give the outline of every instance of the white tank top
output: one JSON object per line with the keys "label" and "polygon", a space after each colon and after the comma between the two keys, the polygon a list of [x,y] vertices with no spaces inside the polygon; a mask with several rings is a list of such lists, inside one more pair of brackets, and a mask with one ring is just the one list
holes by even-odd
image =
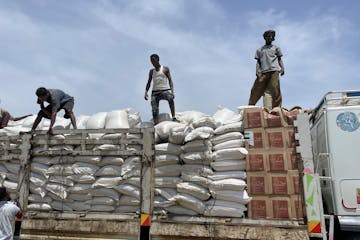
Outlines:
{"label": "white tank top", "polygon": [[167,77],[164,73],[163,70],[163,66],[160,66],[160,67],[159,71],[156,71],[155,67],[153,70],[152,81],[153,79],[153,86],[152,91],[170,90],[169,81]]}

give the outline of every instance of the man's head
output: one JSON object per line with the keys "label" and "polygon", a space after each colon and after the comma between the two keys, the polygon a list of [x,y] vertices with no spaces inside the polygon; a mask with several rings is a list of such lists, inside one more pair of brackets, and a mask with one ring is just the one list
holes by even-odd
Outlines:
{"label": "man's head", "polygon": [[10,196],[5,187],[0,187],[0,201],[7,201],[11,200],[10,197]]}
{"label": "man's head", "polygon": [[156,54],[152,54],[150,57],[151,62],[154,67],[156,67],[160,66],[159,60],[160,60],[159,56]]}
{"label": "man's head", "polygon": [[268,30],[264,32],[263,35],[264,39],[266,42],[266,44],[270,44],[271,42],[275,40],[275,31],[273,30]]}
{"label": "man's head", "polygon": [[42,101],[46,101],[47,100],[49,95],[49,91],[45,88],[43,87],[41,87],[37,89],[36,92],[37,97]]}

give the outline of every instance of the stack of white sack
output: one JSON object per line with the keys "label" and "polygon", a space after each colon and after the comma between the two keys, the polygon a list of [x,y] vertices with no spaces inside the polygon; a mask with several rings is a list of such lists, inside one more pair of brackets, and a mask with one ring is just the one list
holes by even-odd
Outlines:
{"label": "stack of white sack", "polygon": [[[245,168],[245,159],[247,152],[244,147],[242,115],[225,108],[220,108],[212,117],[200,112],[192,111],[177,113],[177,118],[181,123],[165,121],[155,126],[157,143],[156,147],[155,176],[156,194],[160,196],[155,202],[156,207],[170,213],[184,215],[194,215],[242,217],[249,199],[245,190],[246,183],[242,180],[246,179]],[[159,167],[164,161],[164,153],[169,154],[168,161],[167,177],[159,176]],[[181,159],[181,179],[175,178],[179,165],[177,156]],[[224,185],[221,181],[226,181],[224,192],[215,186]]]}
{"label": "stack of white sack", "polygon": [[[101,112],[91,115],[93,116],[82,115],[76,116],[77,129],[93,129],[126,128],[124,129],[131,128],[140,127],[141,122],[141,118],[139,112],[131,112],[131,108],[127,109],[121,110],[116,110],[109,112]],[[18,121],[14,121],[10,120],[7,127],[0,129],[0,135],[17,135],[21,132],[25,132],[30,131],[37,116],[33,115]],[[66,119],[60,116],[57,116],[55,123],[53,127],[54,130],[70,129],[74,128],[72,127],[70,119]],[[48,130],[50,125],[50,120],[43,118],[39,125],[38,124],[37,130]],[[103,135],[91,135],[92,138],[98,138]]]}
{"label": "stack of white sack", "polygon": [[158,124],[155,128],[155,130],[158,135],[166,143],[159,143],[155,145],[155,168],[154,172],[155,176],[155,199],[154,203],[155,211],[160,211],[168,208],[172,209],[176,204],[174,197],[175,197],[177,193],[176,188],[177,184],[181,182],[180,176],[182,167],[180,164],[180,160],[179,157],[182,153],[181,145],[171,143],[167,142],[169,137],[169,131],[171,127],[177,127],[182,124],[174,122],[169,121],[165,121]]}
{"label": "stack of white sack", "polygon": [[0,160],[0,187],[6,187],[12,199],[15,199],[16,197],[19,179],[20,167],[20,160],[14,160],[8,161]]}
{"label": "stack of white sack", "polygon": [[140,168],[140,157],[129,157],[124,160],[122,158],[109,156],[105,157],[95,156],[59,156],[55,157],[33,157],[31,166],[30,189],[28,210],[35,210],[82,211],[134,213],[138,211],[140,206],[140,172],[135,170]]}
{"label": "stack of white sack", "polygon": [[213,146],[213,161],[210,166],[214,169],[214,174],[208,177],[212,182],[210,185],[210,190],[213,200],[207,202],[207,210],[204,215],[211,216],[217,216],[242,217],[243,213],[246,209],[246,205],[250,200],[245,189],[246,187],[246,171],[246,156],[248,152],[245,147],[245,142],[242,132],[243,134],[242,112],[236,113],[226,108],[219,108],[213,117],[216,121],[221,122],[221,125],[214,130],[214,135],[211,139]]}

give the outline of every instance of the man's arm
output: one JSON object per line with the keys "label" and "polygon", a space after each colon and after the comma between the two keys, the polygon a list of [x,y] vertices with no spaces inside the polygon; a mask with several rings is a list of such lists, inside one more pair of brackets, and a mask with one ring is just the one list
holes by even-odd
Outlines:
{"label": "man's arm", "polygon": [[153,70],[150,70],[149,73],[148,79],[145,91],[145,95],[144,96],[145,100],[148,100],[149,96],[148,98],[148,90],[149,90],[151,85],[152,77]]}
{"label": "man's arm", "polygon": [[279,64],[281,68],[280,72],[281,76],[283,76],[285,72],[284,69],[284,65],[281,57],[278,57]]}
{"label": "man's arm", "polygon": [[48,132],[49,135],[52,135],[53,134],[52,129],[55,123],[56,119],[57,112],[55,111],[54,110],[51,114],[51,120]]}
{"label": "man's arm", "polygon": [[169,81],[169,85],[172,93],[174,96],[175,98],[174,91],[173,83],[170,72],[170,69],[167,67],[164,68],[164,73],[167,77]]}
{"label": "man's arm", "polygon": [[259,59],[257,59],[256,66],[256,75],[259,79],[261,76],[261,63]]}
{"label": "man's arm", "polygon": [[2,114],[2,120],[0,124],[0,128],[8,127],[7,126],[9,121],[11,117],[11,114],[10,116],[9,112],[3,110],[1,114]]}

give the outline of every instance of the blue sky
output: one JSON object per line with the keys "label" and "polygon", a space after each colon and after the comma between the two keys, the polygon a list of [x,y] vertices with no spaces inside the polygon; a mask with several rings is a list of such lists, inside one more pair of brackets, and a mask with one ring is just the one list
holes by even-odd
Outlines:
{"label": "blue sky", "polygon": [[[150,67],[149,54],[158,53],[162,64],[170,67],[175,87],[175,102],[177,111],[196,110],[211,114],[215,112],[218,104],[234,110],[238,106],[247,104],[249,93],[255,77],[254,51],[263,44],[262,33],[270,27],[278,32],[274,44],[281,46],[284,55],[285,73],[281,80],[284,107],[288,108],[297,105],[307,108],[314,108],[325,92],[334,90],[359,89],[360,47],[359,17],[357,11],[360,6],[359,1],[288,1],[192,0],[98,0],[46,0],[14,1],[6,0],[0,2],[0,39],[1,55],[0,62],[1,86],[0,91],[1,107],[8,109],[14,116],[38,112],[34,91],[40,86],[61,89],[75,97],[75,110],[76,115],[127,108],[140,112],[144,120],[149,119],[151,114],[150,103],[142,99]],[[161,112],[169,112],[166,102],[160,104]]]}

